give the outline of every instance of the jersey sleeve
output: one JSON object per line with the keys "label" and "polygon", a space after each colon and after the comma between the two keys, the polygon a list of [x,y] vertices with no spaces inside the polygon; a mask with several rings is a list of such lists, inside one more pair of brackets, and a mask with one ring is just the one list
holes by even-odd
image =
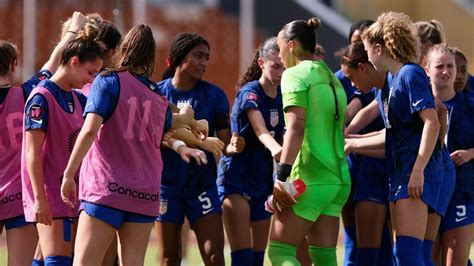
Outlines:
{"label": "jersey sleeve", "polygon": [[281,83],[283,103],[283,110],[291,106],[296,106],[300,107],[307,108],[307,87],[305,83],[303,78],[299,77],[296,71],[291,71],[294,69],[289,69],[283,73]]}
{"label": "jersey sleeve", "polygon": [[27,102],[25,110],[25,131],[36,129],[40,129],[46,132],[48,127],[48,117],[49,117],[47,101],[44,96],[40,94],[36,94]]}
{"label": "jersey sleeve", "polygon": [[242,111],[250,109],[259,109],[259,104],[261,100],[259,95],[256,93],[252,91],[248,90],[245,90],[240,93],[239,92],[239,96],[237,100],[239,101],[239,106]]}
{"label": "jersey sleeve", "polygon": [[407,88],[411,114],[416,113],[429,108],[435,108],[435,104],[428,78],[425,73],[420,69],[415,69],[414,71],[410,71],[405,74],[403,81],[405,88]]}
{"label": "jersey sleeve", "polygon": [[95,79],[92,85],[85,107],[84,112],[84,117],[89,113],[94,113],[102,117],[105,123],[112,115],[116,107],[118,102],[119,92],[119,85],[118,76],[114,73],[106,76],[98,75]]}
{"label": "jersey sleeve", "polygon": [[48,70],[46,69],[42,69],[31,78],[22,84],[21,86],[25,91],[25,93],[29,95],[34,87],[36,87],[39,83],[40,82],[45,79],[49,79],[51,78],[53,74]]}
{"label": "jersey sleeve", "polygon": [[172,111],[169,105],[166,111],[165,119],[164,128],[163,132],[166,132],[170,130],[172,126]]}
{"label": "jersey sleeve", "polygon": [[87,101],[87,96],[85,96],[82,92],[78,90],[74,90],[74,92],[78,98],[80,104],[82,108],[83,109],[84,109]]}

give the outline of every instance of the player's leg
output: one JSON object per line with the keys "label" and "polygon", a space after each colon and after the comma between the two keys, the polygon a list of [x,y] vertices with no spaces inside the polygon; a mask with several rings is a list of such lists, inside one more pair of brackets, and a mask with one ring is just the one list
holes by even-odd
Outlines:
{"label": "player's leg", "polygon": [[222,207],[223,213],[222,218],[227,235],[231,250],[231,260],[233,265],[252,265],[252,247],[250,229],[250,208],[249,201],[240,194],[229,194],[231,195],[226,195],[222,203]]}

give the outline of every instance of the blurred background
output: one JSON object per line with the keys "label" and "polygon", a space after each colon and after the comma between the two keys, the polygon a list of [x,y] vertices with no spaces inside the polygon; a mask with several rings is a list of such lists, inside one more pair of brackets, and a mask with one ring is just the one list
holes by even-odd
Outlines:
{"label": "blurred background", "polygon": [[350,25],[361,19],[376,19],[379,14],[385,11],[400,11],[406,13],[414,21],[437,19],[443,24],[449,45],[457,47],[464,51],[469,60],[469,73],[474,73],[474,0],[398,0],[394,1],[370,0],[139,0],[0,0],[0,39],[5,39],[17,44],[20,51],[20,68],[18,82],[28,79],[45,63],[59,38],[61,22],[66,20],[75,11],[86,13],[97,12],[104,18],[115,23],[124,35],[133,26],[139,23],[146,23],[152,27],[157,43],[156,69],[152,78],[156,81],[160,80],[171,41],[176,34],[185,31],[195,32],[205,37],[211,45],[211,58],[207,72],[204,78],[225,90],[231,102],[234,97],[234,87],[239,75],[248,65],[257,46],[263,39],[276,34],[283,25],[292,20],[299,19],[307,19],[313,16],[320,18],[323,26],[317,31],[318,41],[325,49],[325,60],[334,71],[340,68],[333,52],[348,44],[347,39]]}

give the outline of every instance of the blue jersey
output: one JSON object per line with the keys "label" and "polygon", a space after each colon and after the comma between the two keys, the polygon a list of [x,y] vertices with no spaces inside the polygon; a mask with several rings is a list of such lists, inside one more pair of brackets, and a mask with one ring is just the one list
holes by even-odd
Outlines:
{"label": "blue jersey", "polygon": [[391,131],[387,131],[391,127],[388,120],[388,101],[391,89],[390,86],[393,76],[388,72],[385,85],[382,89],[377,91],[376,95],[376,99],[378,103],[379,111],[383,122],[386,129],[385,148],[385,157],[387,169],[387,173],[390,179],[395,178],[396,174],[395,164],[393,160],[392,151],[392,145],[393,139],[391,135]]}
{"label": "blue jersey", "polygon": [[[178,106],[179,108],[189,104],[193,108],[196,120],[205,119],[208,121],[209,129],[209,136],[215,136],[217,131],[228,128],[228,120],[224,125],[221,121],[225,118],[228,118],[229,107],[229,103],[223,90],[212,84],[201,80],[197,82],[194,88],[188,91],[179,90],[173,86],[170,78],[162,81],[157,84],[158,89],[163,95],[167,97],[168,101]],[[170,149],[162,149],[163,167],[161,193],[170,195],[191,196],[196,196],[208,189],[216,183],[216,163],[211,152],[205,152],[209,163],[199,166],[193,161],[189,164],[182,160],[179,154]]]}
{"label": "blue jersey", "polygon": [[[36,94],[26,103],[25,114],[25,130],[40,129],[47,133],[47,131],[49,121],[49,117],[48,104],[44,96],[40,94]],[[81,105],[83,109],[87,99],[83,94],[76,90],[68,91],[64,91],[57,85],[53,82],[48,79],[42,81],[36,86],[41,86],[49,90],[64,111],[69,113],[73,113],[75,107],[72,93],[76,94]]]}
{"label": "blue jersey", "polygon": [[[112,72],[105,75],[99,75],[95,78],[88,96],[86,106],[84,112],[84,116],[88,113],[95,113],[103,118],[103,123],[105,123],[113,114],[118,102],[120,91],[120,84],[117,72]],[[155,83],[146,78],[136,75],[135,77],[156,93],[160,93],[157,88]],[[164,132],[168,131],[172,125],[172,112],[169,107],[167,110],[164,128]]]}
{"label": "blue jersey", "polygon": [[[27,81],[22,84],[21,87],[23,89],[24,99],[26,103],[26,101],[33,88],[37,86],[39,82],[45,79],[49,79],[52,75],[48,70],[41,70],[41,71],[37,73],[37,74]],[[6,98],[10,89],[11,88],[3,88],[5,89],[0,89],[0,103],[1,105]]]}
{"label": "blue jersey", "polygon": [[[360,168],[357,179],[358,185],[357,194],[361,191],[370,191],[364,194],[370,195],[371,193],[380,195],[384,200],[380,202],[386,203],[388,191],[388,174],[385,159],[380,159],[367,156],[360,156]],[[354,97],[360,98],[363,108],[369,104],[376,98],[376,96],[380,91],[389,89],[389,85],[392,78],[388,73],[382,90],[374,87],[369,93],[359,95]],[[384,123],[381,114],[379,116],[359,133],[364,134],[377,131],[379,131],[384,128]]]}
{"label": "blue jersey", "polygon": [[469,74],[468,77],[465,91],[463,92],[466,93],[468,96],[473,97],[474,97],[474,76],[473,76]]}
{"label": "blue jersey", "polygon": [[[350,79],[346,77],[342,70],[343,69],[340,69],[334,73],[337,78],[341,83],[344,89],[346,94],[347,102],[348,104],[354,97],[354,95],[361,95],[361,94],[356,88],[352,86],[352,83]],[[360,156],[357,154],[353,153],[348,155],[347,154],[346,158],[351,178],[354,183],[359,173]]]}
{"label": "blue jersey", "polygon": [[[450,153],[451,153],[457,150],[465,150],[474,148],[474,117],[470,114],[474,113],[474,98],[470,97],[463,93],[459,93],[452,99],[444,102],[448,110],[449,117],[448,120],[447,147]],[[452,200],[453,205],[474,203],[474,160],[470,160],[470,161],[460,166],[456,164],[456,185]]]}
{"label": "blue jersey", "polygon": [[362,93],[358,91],[357,88],[353,87],[350,79],[346,77],[342,70],[343,69],[340,69],[334,73],[337,78],[341,83],[345,91],[347,99],[347,102],[348,104],[353,97],[355,93],[360,95]]}
{"label": "blue jersey", "polygon": [[33,88],[37,86],[40,82],[46,79],[50,79],[52,77],[52,73],[48,70],[44,69],[41,69],[37,74],[21,85],[22,88],[28,92],[28,95],[32,90]]}
{"label": "blue jersey", "polygon": [[239,192],[254,197],[266,197],[271,193],[273,186],[273,159],[270,152],[259,140],[255,133],[247,115],[247,111],[252,109],[260,111],[265,122],[265,126],[277,142],[280,142],[283,136],[284,128],[284,121],[282,105],[282,97],[280,87],[277,88],[277,95],[274,99],[266,95],[258,80],[250,82],[243,86],[237,94],[234,103],[231,114],[231,128],[232,132],[236,132],[245,139],[246,146],[242,153],[231,156],[224,156],[221,160],[218,171],[219,181],[219,191],[225,193],[226,186],[233,186],[232,192]]}
{"label": "blue jersey", "polygon": [[[417,112],[430,108],[435,109],[435,103],[430,84],[429,79],[422,67],[416,64],[408,63],[401,67],[397,74],[393,78],[391,85],[391,90],[388,100],[388,126],[387,131],[393,142],[391,146],[391,150],[397,173],[396,184],[392,182],[391,186],[408,185],[409,178],[418,154],[424,124]],[[442,180],[441,169],[441,150],[438,142],[426,167],[424,173],[426,182],[438,182]]]}

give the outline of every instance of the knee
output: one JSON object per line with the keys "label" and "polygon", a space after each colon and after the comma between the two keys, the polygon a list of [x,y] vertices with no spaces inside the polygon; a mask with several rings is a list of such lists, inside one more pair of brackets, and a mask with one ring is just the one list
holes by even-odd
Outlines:
{"label": "knee", "polygon": [[217,265],[215,266],[221,265],[225,265],[225,261],[222,249],[221,251],[215,250],[210,250],[212,251],[208,251],[204,254],[205,258],[203,258],[205,265]]}

